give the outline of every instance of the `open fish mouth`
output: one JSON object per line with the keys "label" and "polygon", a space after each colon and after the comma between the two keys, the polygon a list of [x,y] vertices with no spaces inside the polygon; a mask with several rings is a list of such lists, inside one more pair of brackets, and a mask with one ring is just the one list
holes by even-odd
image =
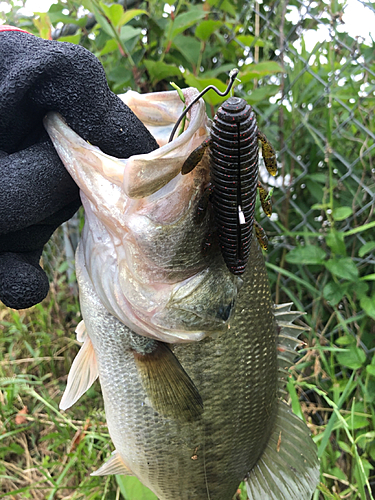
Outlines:
{"label": "open fish mouth", "polygon": [[[188,175],[180,175],[182,165],[188,156],[209,135],[209,125],[203,101],[199,101],[191,110],[185,131],[172,142],[168,143],[169,135],[184,105],[175,91],[141,95],[131,91],[121,97],[155,137],[160,148],[147,154],[133,156],[127,159],[118,159],[105,154],[79,137],[56,113],[50,113],[45,120],[45,126],[58,153],[67,169],[80,188],[86,219],[77,259],[77,272],[84,267],[98,296],[109,312],[138,334],[173,343],[201,340],[206,336],[221,333],[227,329],[242,280],[227,270],[215,238],[210,244],[208,253],[202,250],[213,231],[213,219],[210,206],[198,220],[197,212],[209,180],[209,167],[207,157]],[[186,105],[198,94],[195,89],[184,89]]]}

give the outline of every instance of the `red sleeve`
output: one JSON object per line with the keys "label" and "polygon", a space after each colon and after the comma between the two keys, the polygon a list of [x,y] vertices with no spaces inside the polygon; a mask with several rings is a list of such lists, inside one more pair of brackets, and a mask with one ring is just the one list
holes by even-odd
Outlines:
{"label": "red sleeve", "polygon": [[23,32],[29,34],[31,34],[30,33],[17,27],[8,25],[0,25],[0,32],[7,31],[14,31]]}

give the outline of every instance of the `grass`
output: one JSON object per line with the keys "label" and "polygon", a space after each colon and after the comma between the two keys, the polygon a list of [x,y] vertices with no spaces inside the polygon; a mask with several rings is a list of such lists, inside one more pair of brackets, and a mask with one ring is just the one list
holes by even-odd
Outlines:
{"label": "grass", "polygon": [[[120,498],[114,478],[106,479],[91,478],[87,473],[99,466],[111,450],[100,391],[97,385],[89,391],[86,398],[69,413],[60,412],[58,406],[72,360],[77,352],[77,348],[73,333],[80,318],[77,298],[70,293],[67,285],[57,273],[51,287],[50,294],[44,302],[31,309],[17,312],[3,307],[0,311],[1,342],[0,347],[0,498],[11,499],[80,499]],[[106,491],[114,492],[107,495]]]}

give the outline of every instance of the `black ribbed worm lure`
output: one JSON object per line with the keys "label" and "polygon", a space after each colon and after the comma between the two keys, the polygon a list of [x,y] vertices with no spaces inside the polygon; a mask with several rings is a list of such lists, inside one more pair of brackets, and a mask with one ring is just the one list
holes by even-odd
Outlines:
{"label": "black ribbed worm lure", "polygon": [[[244,274],[250,250],[254,224],[257,237],[262,248],[267,248],[267,239],[264,231],[254,219],[255,201],[257,189],[259,189],[262,207],[267,216],[271,216],[272,210],[266,189],[258,182],[258,141],[261,141],[263,158],[268,172],[274,176],[277,170],[277,165],[275,151],[263,133],[258,130],[255,114],[250,105],[243,99],[236,97],[231,97],[221,105],[214,117],[210,137],[191,153],[184,163],[181,171],[183,175],[192,171],[202,158],[207,148],[209,148],[211,181],[210,196],[213,208],[219,243],[224,260],[230,272],[237,275]],[[170,137],[171,141],[180,122],[194,103],[205,93],[211,89],[215,90],[219,95],[224,96],[228,94],[239,71],[234,69],[230,74],[230,82],[225,92],[221,93],[216,87],[210,86],[200,93],[184,111],[177,122]]]}

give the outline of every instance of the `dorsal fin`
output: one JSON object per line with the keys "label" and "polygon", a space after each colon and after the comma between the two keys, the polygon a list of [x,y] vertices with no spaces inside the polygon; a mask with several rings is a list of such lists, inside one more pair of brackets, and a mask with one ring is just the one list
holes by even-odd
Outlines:
{"label": "dorsal fin", "polygon": [[294,363],[296,355],[295,348],[302,343],[298,338],[302,333],[310,330],[309,326],[301,326],[293,324],[294,321],[306,313],[291,310],[292,303],[274,305],[274,313],[279,330],[278,337],[278,378],[279,396],[284,396],[286,393],[285,389],[289,376],[289,369]]}
{"label": "dorsal fin", "polygon": [[59,406],[62,410],[65,410],[72,406],[92,385],[98,376],[98,370],[95,352],[91,341],[87,334],[83,321],[81,321],[77,327],[76,331],[77,335],[77,340],[79,341],[84,339],[84,342],[73,362],[68,375],[67,384]]}

